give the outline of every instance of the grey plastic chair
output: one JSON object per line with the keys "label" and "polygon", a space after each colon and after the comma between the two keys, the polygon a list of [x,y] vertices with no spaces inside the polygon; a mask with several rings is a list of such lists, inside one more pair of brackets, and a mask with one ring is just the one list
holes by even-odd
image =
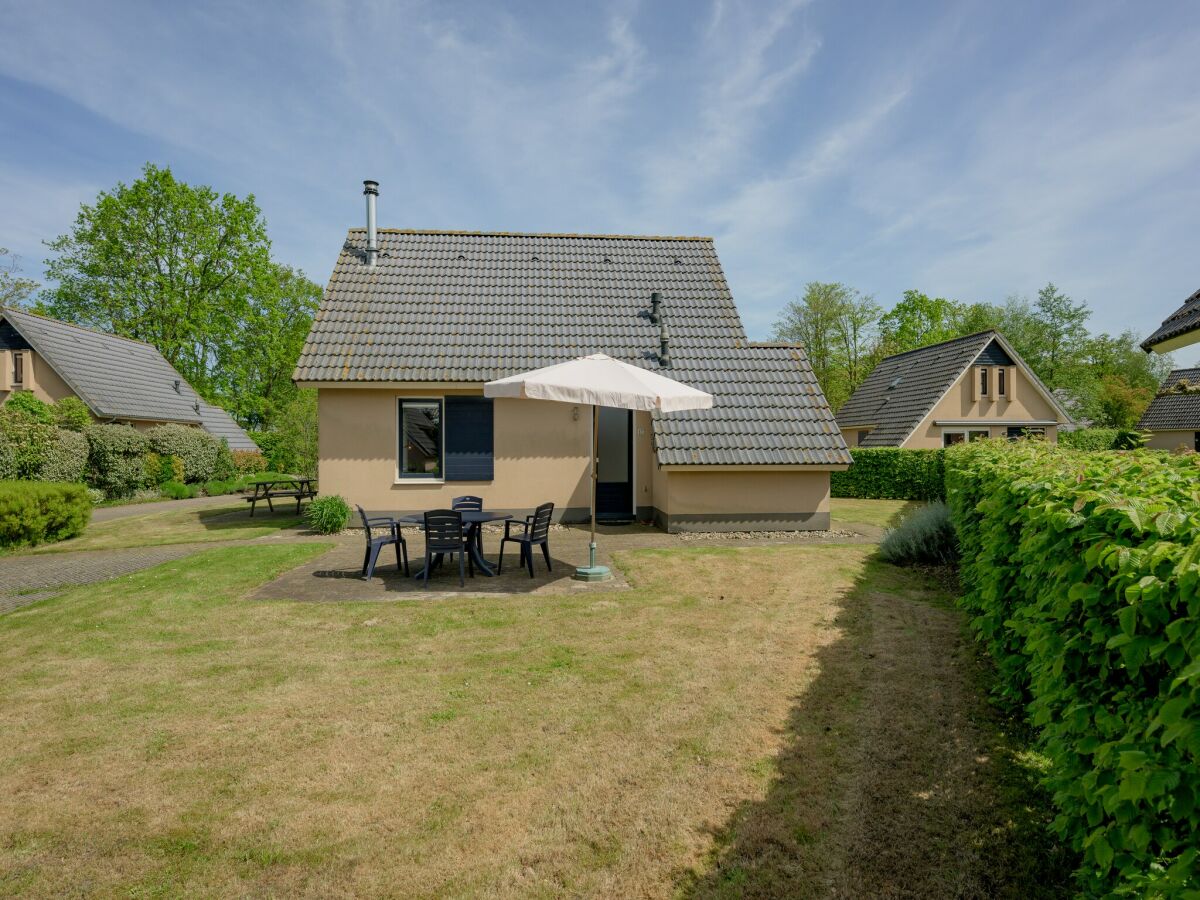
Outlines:
{"label": "grey plastic chair", "polygon": [[[388,517],[368,517],[361,506],[356,506],[365,532],[366,542],[362,572],[362,578],[367,581],[372,577],[380,553],[385,546],[396,545],[397,568],[402,570],[405,576],[409,576],[409,571],[406,542],[395,519]],[[388,528],[388,534],[375,536],[373,529]]]}
{"label": "grey plastic chair", "polygon": [[425,566],[423,575],[424,585],[428,586],[429,573],[432,567],[434,555],[458,555],[460,586],[465,587],[464,566],[464,557],[472,577],[474,577],[473,562],[470,557],[464,532],[461,512],[453,510],[435,510],[424,513],[425,541]]}
{"label": "grey plastic chair", "polygon": [[[554,508],[554,503],[544,503],[522,522],[509,521],[505,522],[505,534],[501,541],[498,573],[502,571],[504,548],[505,543],[510,542],[518,543],[521,549],[520,564],[526,565],[531,579],[534,575],[532,549],[536,546],[540,546],[547,565],[548,571],[552,571],[551,557],[548,545],[548,534]],[[513,526],[523,529],[520,534],[513,534]]]}

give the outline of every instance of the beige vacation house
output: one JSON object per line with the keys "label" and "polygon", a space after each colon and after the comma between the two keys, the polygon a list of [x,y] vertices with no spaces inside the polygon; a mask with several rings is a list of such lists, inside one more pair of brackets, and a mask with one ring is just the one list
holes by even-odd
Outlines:
{"label": "beige vacation house", "polygon": [[998,331],[986,331],[888,357],[882,360],[837,413],[837,422],[849,447],[937,448],[981,439],[1002,437],[1012,439],[1034,435],[1056,442],[1059,427],[1073,423],[1066,411]]}
{"label": "beige vacation house", "polygon": [[298,384],[319,389],[319,487],[374,512],[409,513],[449,506],[456,495],[480,495],[491,509],[521,514],[552,500],[559,521],[582,522],[590,515],[591,410],[565,402],[484,398],[484,382],[597,352],[655,371],[714,394],[713,409],[665,414],[601,409],[597,509],[600,519],[653,521],[670,530],[828,528],[830,474],[852,461],[801,347],[748,342],[711,238],[374,230],[375,183],[367,183],[368,229],[350,229],[293,377]]}
{"label": "beige vacation house", "polygon": [[142,342],[88,329],[22,310],[0,307],[0,405],[15,391],[28,391],[49,404],[67,397],[76,397],[86,404],[97,421],[128,424],[141,429],[169,422],[199,427],[226,441],[232,450],[257,450],[256,444],[226,411],[203,400],[155,348]]}

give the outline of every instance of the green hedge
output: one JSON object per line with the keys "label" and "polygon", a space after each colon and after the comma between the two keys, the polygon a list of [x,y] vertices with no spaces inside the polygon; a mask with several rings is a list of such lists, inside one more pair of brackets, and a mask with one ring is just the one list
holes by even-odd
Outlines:
{"label": "green hedge", "polygon": [[89,443],[85,435],[77,431],[55,427],[45,449],[41,464],[36,474],[37,480],[51,482],[83,482],[86,474],[89,451]]}
{"label": "green hedge", "polygon": [[853,465],[846,471],[831,473],[831,492],[833,497],[870,499],[929,500],[944,499],[944,480],[943,449],[922,450],[893,448],[852,448]]}
{"label": "green hedge", "polygon": [[1058,812],[1054,828],[1084,856],[1078,879],[1086,895],[1187,896],[1200,889],[1196,836],[1200,831],[1200,487],[1200,455],[1177,457],[1147,452],[1073,452],[1032,441],[1009,445],[988,442],[951,449],[946,456],[947,491],[962,553],[963,602],[975,630],[997,663],[1004,696],[1024,706],[1051,766],[1047,778]]}
{"label": "green hedge", "polygon": [[1060,431],[1058,438],[1059,445],[1068,449],[1089,451],[1108,450],[1122,450],[1135,449],[1144,445],[1146,439],[1139,432],[1126,429],[1082,428],[1071,431]]}
{"label": "green hedge", "polygon": [[108,497],[121,498],[130,496],[146,483],[145,456],[149,449],[149,442],[144,434],[127,425],[98,424],[87,427],[84,432],[89,444],[88,469],[88,485],[104,491]]}
{"label": "green hedge", "polygon": [[57,541],[76,536],[85,528],[91,516],[92,503],[84,484],[6,481],[0,483],[0,548]]}
{"label": "green hedge", "polygon": [[[184,462],[184,480],[188,483],[202,483],[216,478],[223,443],[203,429],[179,424],[165,424],[148,429],[145,433],[152,451],[162,456],[175,456]],[[228,464],[232,471],[232,458]]]}

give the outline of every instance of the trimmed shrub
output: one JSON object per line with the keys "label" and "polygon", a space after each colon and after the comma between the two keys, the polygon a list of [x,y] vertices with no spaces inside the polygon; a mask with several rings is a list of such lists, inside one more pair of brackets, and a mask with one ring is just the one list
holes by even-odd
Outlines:
{"label": "trimmed shrub", "polygon": [[[48,424],[26,409],[27,403],[15,403],[16,398],[24,397],[27,392],[15,392],[0,410],[0,441],[6,445],[11,469],[11,477],[23,480],[36,480],[43,463],[48,449],[54,438],[54,426]],[[29,395],[37,404],[42,402]]]}
{"label": "trimmed shrub", "polygon": [[16,480],[17,476],[17,463],[15,454],[7,439],[1,430],[0,432],[0,481]]}
{"label": "trimmed shrub", "polygon": [[92,417],[88,406],[82,401],[76,397],[64,397],[56,402],[52,408],[54,420],[54,424],[61,428],[72,431],[81,432],[92,423]]}
{"label": "trimmed shrub", "polygon": [[1114,445],[1119,433],[1117,429],[1099,428],[1082,428],[1072,431],[1060,431],[1058,435],[1058,443],[1061,447],[1077,450],[1092,451],[1109,450],[1114,449]]}
{"label": "trimmed shrub", "polygon": [[237,477],[238,473],[233,457],[227,442],[223,439],[219,439],[217,457],[213,473],[213,479],[229,481]]}
{"label": "trimmed shrub", "polygon": [[344,529],[350,515],[350,509],[343,497],[336,495],[328,495],[314,499],[310,502],[305,514],[309,525],[314,531],[320,534],[336,534]]}
{"label": "trimmed shrub", "polygon": [[881,542],[879,553],[883,560],[892,564],[905,566],[920,565],[950,565],[958,560],[957,539],[949,510],[944,502],[935,501],[911,513],[895,528],[888,531]]}
{"label": "trimmed shrub", "polygon": [[220,441],[201,428],[175,424],[165,424],[148,429],[146,433],[151,449],[161,456],[174,456],[183,461],[183,481],[190,483],[204,482],[213,479],[221,446]]}
{"label": "trimmed shrub", "polygon": [[5,404],[5,409],[10,412],[19,411],[24,413],[34,420],[46,425],[55,425],[55,415],[53,406],[44,402],[31,392],[26,390],[11,392]]}
{"label": "trimmed shrub", "polygon": [[1046,780],[1058,810],[1054,829],[1084,857],[1076,878],[1085,895],[1190,896],[1200,889],[1200,872],[1195,835],[1200,832],[1200,505],[1200,456],[1177,457],[1151,452],[1073,452],[1031,441],[1008,445],[991,442],[951,449],[946,455],[947,491],[963,557],[960,573],[967,592],[962,600],[977,634],[996,661],[1004,699],[1024,707],[1050,765]]}
{"label": "trimmed shrub", "polygon": [[189,499],[198,496],[199,488],[197,485],[183,483],[176,481],[167,481],[160,486],[161,493],[165,496],[178,500],[183,499]]}
{"label": "trimmed shrub", "polygon": [[105,501],[106,497],[103,491],[95,488],[87,488],[87,492],[93,506],[97,505]]}
{"label": "trimmed shrub", "polygon": [[0,483],[0,546],[7,547],[58,541],[73,537],[82,532],[91,517],[92,503],[84,485],[40,482],[9,481]]}
{"label": "trimmed shrub", "polygon": [[840,498],[921,500],[925,501],[945,499],[944,482],[943,449],[920,450],[897,448],[852,448],[850,452],[854,461],[848,471],[831,473],[831,495]]}
{"label": "trimmed shrub", "polygon": [[54,427],[36,476],[38,481],[59,482],[83,482],[86,474],[89,451],[88,439],[80,432]]}
{"label": "trimmed shrub", "polygon": [[237,475],[249,475],[265,471],[267,467],[267,460],[260,451],[254,451],[236,450],[231,452]]}
{"label": "trimmed shrub", "polygon": [[85,429],[84,433],[89,445],[88,466],[88,484],[103,491],[110,498],[124,498],[132,495],[146,481],[144,457],[148,449],[148,441],[145,435],[128,425],[94,424]]}

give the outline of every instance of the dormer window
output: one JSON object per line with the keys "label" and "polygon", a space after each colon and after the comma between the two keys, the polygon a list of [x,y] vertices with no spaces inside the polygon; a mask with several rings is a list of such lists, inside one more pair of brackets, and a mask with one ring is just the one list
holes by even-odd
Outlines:
{"label": "dormer window", "polygon": [[986,399],[989,395],[989,369],[986,367],[980,367],[979,372],[980,381],[979,388],[979,396]]}
{"label": "dormer window", "polygon": [[997,392],[1000,397],[1007,397],[1007,389],[1006,378],[1007,374],[1006,369],[1002,367],[997,369]]}

